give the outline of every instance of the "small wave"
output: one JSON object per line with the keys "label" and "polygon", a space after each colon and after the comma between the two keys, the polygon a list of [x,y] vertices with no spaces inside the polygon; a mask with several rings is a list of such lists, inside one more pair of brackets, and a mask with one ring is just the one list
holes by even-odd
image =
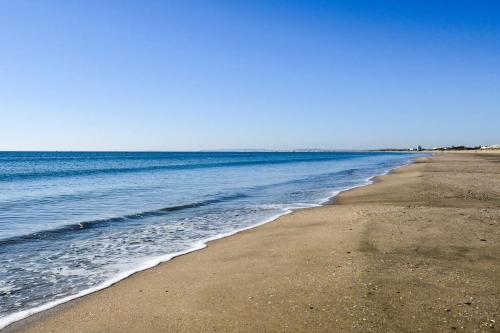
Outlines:
{"label": "small wave", "polygon": [[145,211],[137,213],[116,217],[106,218],[80,222],[63,226],[58,228],[40,231],[24,235],[12,237],[10,238],[0,239],[0,246],[5,245],[17,244],[35,240],[44,240],[53,239],[62,234],[70,232],[80,231],[107,226],[111,224],[146,218],[156,216],[162,216],[171,212],[189,209],[192,209],[213,204],[247,197],[248,196],[242,193],[236,193],[238,194],[227,195],[216,197],[212,199],[180,205],[166,207],[154,210]]}
{"label": "small wave", "polygon": [[[80,176],[87,176],[101,174],[109,174],[136,173],[163,170],[187,170],[209,168],[217,168],[260,165],[283,164],[326,161],[342,159],[342,155],[332,157],[328,157],[300,158],[280,160],[237,161],[233,162],[207,163],[163,165],[148,166],[142,167],[116,168],[86,169],[37,172],[28,172],[5,174],[0,174],[0,181],[26,180],[42,178],[54,178]],[[350,155],[349,158],[360,157],[364,155],[360,154],[358,155]]]}

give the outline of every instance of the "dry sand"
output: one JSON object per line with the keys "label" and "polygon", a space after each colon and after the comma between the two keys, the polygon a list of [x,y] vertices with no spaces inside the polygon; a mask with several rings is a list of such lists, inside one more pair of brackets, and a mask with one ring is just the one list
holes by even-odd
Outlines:
{"label": "dry sand", "polygon": [[10,326],[6,331],[41,332],[348,332],[445,332],[450,331],[475,332],[499,332],[500,325],[500,154],[443,153],[397,170],[373,185],[349,191],[340,195],[335,205],[297,211],[266,225],[211,243],[207,249],[179,257],[169,262],[135,275],[109,288],[34,316]]}

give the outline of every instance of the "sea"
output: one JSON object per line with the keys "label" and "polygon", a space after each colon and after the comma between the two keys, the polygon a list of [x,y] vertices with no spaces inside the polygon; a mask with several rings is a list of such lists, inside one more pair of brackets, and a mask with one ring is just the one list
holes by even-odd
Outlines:
{"label": "sea", "polygon": [[294,210],[322,205],[341,191],[368,184],[374,177],[411,162],[419,154],[384,152],[0,152],[0,328],[35,313],[108,286],[130,275],[182,254],[201,249],[210,241],[268,222]]}

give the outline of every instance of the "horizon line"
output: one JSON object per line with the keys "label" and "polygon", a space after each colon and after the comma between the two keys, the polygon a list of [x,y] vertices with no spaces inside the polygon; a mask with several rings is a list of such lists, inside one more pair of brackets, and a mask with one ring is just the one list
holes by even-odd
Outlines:
{"label": "horizon line", "polygon": [[339,149],[331,148],[333,149],[315,148],[295,148],[293,149],[223,149],[177,150],[63,150],[0,150],[0,153],[25,152],[65,152],[69,153],[74,152],[86,152],[90,153],[95,152],[116,152],[159,153],[179,153],[212,152],[342,152],[369,151],[392,150],[398,150],[411,149],[409,148],[376,148],[348,149]]}

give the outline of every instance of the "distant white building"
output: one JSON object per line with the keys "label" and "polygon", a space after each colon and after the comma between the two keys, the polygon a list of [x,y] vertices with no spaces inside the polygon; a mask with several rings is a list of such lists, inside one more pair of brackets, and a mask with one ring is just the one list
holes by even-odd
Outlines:
{"label": "distant white building", "polygon": [[485,150],[488,149],[500,149],[500,144],[492,144],[494,145],[482,146],[481,145],[481,149]]}

